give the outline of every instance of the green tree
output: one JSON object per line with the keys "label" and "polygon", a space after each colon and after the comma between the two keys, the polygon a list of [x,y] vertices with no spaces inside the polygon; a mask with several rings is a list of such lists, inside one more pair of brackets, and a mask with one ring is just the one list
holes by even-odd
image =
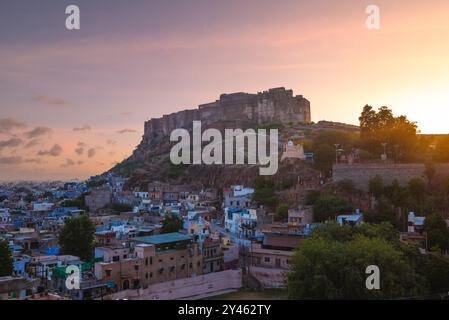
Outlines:
{"label": "green tree", "polygon": [[436,173],[436,169],[434,164],[431,162],[426,162],[425,167],[425,169],[424,173],[427,179],[428,185],[429,186],[431,185]]}
{"label": "green tree", "polygon": [[328,195],[324,194],[317,198],[314,204],[313,208],[314,216],[314,220],[318,222],[323,222],[329,219],[335,219],[337,215],[344,214],[352,213],[354,209],[353,205],[347,200],[337,196],[333,195]]}
{"label": "green tree", "polygon": [[12,275],[13,271],[13,261],[12,257],[11,252],[9,249],[7,242],[3,240],[0,240],[0,277]]}
{"label": "green tree", "polygon": [[421,269],[423,274],[427,280],[429,288],[430,293],[445,293],[449,292],[449,259],[446,257],[439,254],[432,254],[427,256],[426,256],[424,264]]}
{"label": "green tree", "polygon": [[279,204],[279,199],[275,191],[275,185],[273,181],[269,179],[261,178],[263,177],[258,177],[255,182],[255,191],[253,194],[253,200],[257,202],[258,204],[263,205],[270,207],[274,209]]}
{"label": "green tree", "polygon": [[317,169],[323,171],[323,172],[327,172],[331,169],[334,162],[335,162],[336,154],[335,147],[327,144],[322,144],[314,147],[313,151],[314,153],[314,164]]}
{"label": "green tree", "polygon": [[346,179],[342,180],[337,183],[338,189],[348,194],[352,194],[355,192],[356,188],[353,180],[349,179]]}
{"label": "green tree", "polygon": [[439,214],[433,214],[426,217],[425,221],[424,228],[427,233],[428,248],[440,250],[444,252],[445,251],[449,250],[449,230],[443,217]]}
{"label": "green tree", "polygon": [[364,221],[370,223],[378,224],[384,222],[388,222],[397,227],[398,223],[396,212],[393,208],[390,202],[384,197],[381,197],[377,202],[374,210],[369,211],[364,214]]}
{"label": "green tree", "polygon": [[288,215],[288,209],[289,209],[288,205],[284,204],[280,204],[277,208],[276,213],[279,220],[283,220],[287,219]]}
{"label": "green tree", "polygon": [[[294,254],[290,270],[287,274],[287,291],[290,299],[387,299],[412,296],[421,293],[425,289],[423,279],[418,275],[410,264],[405,254],[392,243],[379,237],[368,237],[357,231],[352,230],[357,228],[340,228],[339,237],[340,241],[324,237],[320,232],[312,233],[311,237],[303,241]],[[365,272],[368,265],[377,265],[381,271],[380,284],[381,290],[367,290],[365,284],[367,276]]]}
{"label": "green tree", "polygon": [[183,222],[181,218],[174,214],[167,214],[164,219],[162,224],[161,233],[168,233],[177,232],[181,229],[183,228]]}
{"label": "green tree", "polygon": [[374,195],[375,198],[380,198],[384,192],[384,185],[382,177],[378,175],[376,175],[376,176],[370,179],[368,183],[368,189],[370,194]]}
{"label": "green tree", "polygon": [[[401,151],[401,155],[405,156],[405,160],[411,159],[414,155],[413,150],[417,143],[417,126],[415,122],[411,122],[404,116],[394,117],[392,110],[384,106],[379,108],[377,112],[370,106],[366,104],[359,118],[360,124],[360,132],[361,142],[364,148],[371,153],[378,154],[383,153],[382,143],[387,143],[388,146],[395,147],[395,152]],[[394,158],[398,158],[396,154]]]}
{"label": "green tree", "polygon": [[419,178],[414,178],[409,181],[408,185],[409,201],[409,205],[413,207],[416,211],[425,209],[421,206],[424,204],[425,197],[427,193],[427,187],[423,179]]}
{"label": "green tree", "polygon": [[76,218],[70,218],[65,221],[65,224],[59,235],[59,242],[63,253],[80,257],[82,260],[87,261],[93,258],[95,225],[86,213]]}

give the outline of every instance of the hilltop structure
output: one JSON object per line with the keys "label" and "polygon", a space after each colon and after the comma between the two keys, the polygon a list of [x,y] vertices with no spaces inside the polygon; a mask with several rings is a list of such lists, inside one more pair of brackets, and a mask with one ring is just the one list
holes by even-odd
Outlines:
{"label": "hilltop structure", "polygon": [[197,120],[206,125],[216,122],[228,122],[232,128],[236,126],[243,128],[265,124],[299,122],[308,124],[311,120],[311,115],[310,102],[301,95],[293,96],[293,91],[282,87],[270,89],[256,94],[244,93],[243,92],[228,94],[222,94],[219,99],[214,102],[199,105],[198,109],[185,110],[167,115],[165,115],[161,118],[153,118],[145,123],[143,141],[149,142],[156,137],[161,136],[169,135],[172,130],[179,128],[186,128],[191,126],[193,121]]}

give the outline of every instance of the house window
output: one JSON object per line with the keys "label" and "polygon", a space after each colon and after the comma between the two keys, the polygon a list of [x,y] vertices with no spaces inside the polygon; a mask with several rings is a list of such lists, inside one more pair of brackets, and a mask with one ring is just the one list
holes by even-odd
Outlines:
{"label": "house window", "polygon": [[148,266],[148,258],[145,258],[145,265]]}
{"label": "house window", "polygon": [[106,277],[110,277],[111,275],[111,270],[107,270],[105,271]]}
{"label": "house window", "polygon": [[264,261],[266,262],[270,262],[270,258],[268,257],[264,257]]}
{"label": "house window", "polygon": [[139,270],[139,266],[137,265],[135,265],[134,268],[137,272]]}
{"label": "house window", "polygon": [[145,276],[146,279],[148,279],[148,273],[146,273]]}

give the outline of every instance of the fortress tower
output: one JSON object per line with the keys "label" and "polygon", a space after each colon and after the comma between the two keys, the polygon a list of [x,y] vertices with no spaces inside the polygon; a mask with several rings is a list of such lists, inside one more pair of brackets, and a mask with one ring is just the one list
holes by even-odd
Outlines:
{"label": "fortress tower", "polygon": [[156,136],[167,135],[173,130],[177,128],[189,128],[194,120],[199,120],[207,126],[216,122],[226,122],[243,128],[254,127],[268,123],[311,122],[311,113],[310,102],[301,95],[294,96],[292,90],[286,90],[284,87],[272,89],[254,94],[240,92],[229,94],[222,94],[219,99],[214,102],[199,105],[198,109],[194,109],[186,110],[166,115],[161,118],[155,118],[145,122],[144,140],[150,140]]}

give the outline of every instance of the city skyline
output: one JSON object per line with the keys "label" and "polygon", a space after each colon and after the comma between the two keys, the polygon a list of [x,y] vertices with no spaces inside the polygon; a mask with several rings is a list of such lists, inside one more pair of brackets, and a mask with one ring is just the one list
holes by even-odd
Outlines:
{"label": "city skyline", "polygon": [[[381,30],[368,30],[365,26],[367,2],[347,0],[336,3],[329,1],[317,1],[313,4],[300,1],[256,1],[216,3],[205,1],[184,2],[136,1],[131,6],[119,1],[41,1],[37,4],[26,1],[5,1],[0,4],[0,106],[0,180],[35,180],[84,178],[104,172],[131,154],[141,139],[144,121],[181,110],[196,108],[199,104],[216,100],[221,93],[244,92],[254,93],[270,88],[283,86],[305,96],[311,103],[313,121],[325,120],[356,124],[363,106],[368,103],[376,108],[385,105],[417,122],[422,133],[449,133],[443,116],[449,97],[446,87],[449,79],[448,43],[449,25],[447,21],[448,3],[440,0],[423,3],[419,1],[376,1],[380,9]],[[81,30],[68,32],[65,27],[65,7],[77,3],[81,12]]]}

